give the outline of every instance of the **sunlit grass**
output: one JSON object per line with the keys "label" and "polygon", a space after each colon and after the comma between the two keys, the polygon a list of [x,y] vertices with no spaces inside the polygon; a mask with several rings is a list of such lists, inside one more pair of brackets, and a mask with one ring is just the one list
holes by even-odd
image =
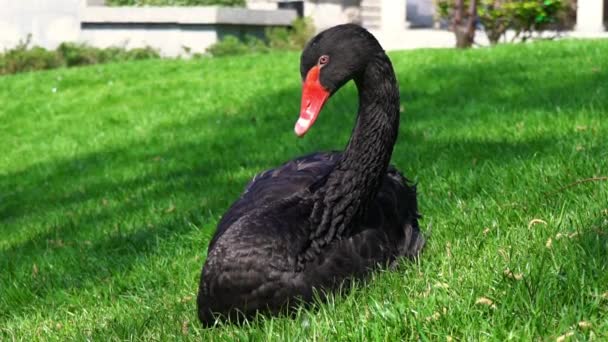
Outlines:
{"label": "sunlit grass", "polygon": [[565,189],[561,187],[581,179],[608,176],[608,43],[604,41],[562,41],[472,50],[423,50],[390,54],[400,82],[404,112],[392,162],[419,185],[422,225],[430,237],[419,263],[403,263],[397,270],[377,272],[370,282],[294,318],[265,318],[243,325],[201,330],[196,318],[195,296],[207,245],[219,218],[255,173],[307,152],[342,148],[347,141],[356,111],[356,90],[350,84],[332,99],[305,139],[296,139],[292,131],[300,102],[299,55],[290,53],[190,61],[147,61],[0,77],[0,339],[151,339],[190,338],[200,340],[322,340],[473,339],[499,340],[538,337],[552,339],[571,333],[574,339],[608,338],[608,181],[590,181]]}

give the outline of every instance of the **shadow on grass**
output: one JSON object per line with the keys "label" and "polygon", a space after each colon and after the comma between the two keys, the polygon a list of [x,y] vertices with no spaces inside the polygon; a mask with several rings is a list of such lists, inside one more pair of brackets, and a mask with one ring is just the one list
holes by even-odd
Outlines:
{"label": "shadow on grass", "polygon": [[[608,86],[605,81],[607,72],[601,69],[607,66],[605,61],[599,59],[595,64],[578,66],[573,70],[569,59],[560,54],[542,56],[532,63],[529,57],[517,59],[517,55],[496,55],[485,63],[475,63],[474,69],[450,63],[423,64],[414,75],[424,75],[424,79],[417,78],[405,73],[398,75],[401,86],[401,97],[409,111],[414,113],[416,121],[436,120],[438,122],[445,118],[441,109],[457,114],[458,118],[474,117],[479,118],[479,113],[467,107],[493,108],[508,113],[529,112],[534,110],[555,111],[579,110],[583,108],[608,108]],[[562,69],[572,71],[565,79]],[[492,113],[484,112],[484,117]]]}
{"label": "shadow on grass", "polygon": [[[276,146],[286,140],[278,137],[290,136],[295,115],[289,118],[251,100],[246,108],[240,108],[236,111],[246,113],[262,107],[267,111],[256,118],[224,117],[218,129],[197,141],[164,146],[162,139],[151,144],[142,142],[116,149],[96,152],[83,156],[31,167],[0,178],[0,191],[5,193],[0,204],[0,222],[6,231],[32,226],[43,227],[38,234],[20,243],[15,243],[0,252],[0,266],[4,269],[3,284],[13,283],[30,288],[20,291],[32,293],[4,309],[14,313],[45,303],[35,302],[54,292],[92,286],[119,272],[128,272],[136,261],[141,263],[155,253],[161,244],[175,239],[219,216],[238,195],[247,181],[257,172],[309,151],[343,147],[336,144],[336,126],[344,129],[343,118],[352,114],[327,115],[325,125],[316,125],[313,139],[278,150]],[[450,76],[439,82],[440,93],[416,88],[408,80],[402,81],[403,102],[412,104],[414,110],[426,111],[425,115],[411,119],[417,121],[432,118],[440,122],[446,114],[455,112],[477,93],[485,94],[474,102],[503,107],[506,112],[534,108],[553,110],[556,106],[575,109],[582,103],[596,103],[598,95],[588,90],[601,86],[595,77],[583,78],[546,85],[525,76],[526,69],[505,79],[491,67],[475,71],[476,78],[471,80],[468,72],[435,66],[428,69],[429,75]],[[401,154],[415,153],[427,161],[439,153],[451,173],[466,173],[470,168],[470,158],[481,158],[506,162],[515,157],[527,158],[539,152],[551,152],[552,136],[543,136],[518,143],[479,141],[436,141],[422,139],[422,132],[410,132],[407,128],[402,134],[395,152],[398,167],[412,169],[429,167],[423,164],[401,165],[410,158]],[[44,282],[31,277],[32,265],[50,259],[59,262],[71,260],[61,271],[47,271]],[[210,123],[202,118],[185,124],[163,127],[179,136],[185,136]],[[173,213],[158,214],[166,209],[167,200],[173,198],[183,203],[205,197],[205,205],[193,204]],[[105,226],[106,236],[83,247],[75,242],[79,237],[100,229]],[[298,103],[299,89],[287,89],[268,96],[277,100]],[[354,92],[352,88],[334,104],[334,108],[353,108]],[[523,90],[509,94],[501,92],[503,88],[519,89],[522,82],[529,82],[526,89],[539,89],[535,93]],[[126,177],[124,171],[147,163],[151,165]],[[127,230],[108,228],[123,225],[122,217],[132,217]],[[233,133],[250,129],[255,124],[255,136],[241,136]],[[198,255],[204,255],[207,241],[201,241]],[[246,174],[234,176],[232,171],[244,168]],[[102,204],[105,199],[116,204],[106,207]],[[65,245],[61,248],[52,247],[58,240]],[[287,133],[277,136],[282,127],[287,127]],[[192,279],[192,289],[196,288],[197,279]],[[427,109],[430,100],[438,103]],[[207,211],[212,211],[213,218],[208,218]],[[267,155],[265,148],[276,153]],[[579,94],[576,98],[564,95]],[[208,240],[211,230],[205,233]]]}
{"label": "shadow on grass", "polygon": [[[213,222],[238,196],[254,173],[277,164],[294,153],[295,144],[283,159],[280,154],[272,156],[260,150],[260,146],[271,146],[277,143],[277,125],[269,120],[267,115],[256,119],[237,117],[223,117],[218,129],[194,142],[188,142],[186,138],[176,144],[164,145],[161,137],[152,143],[142,141],[123,148],[105,150],[55,162],[35,165],[15,173],[0,176],[0,192],[3,196],[0,206],[0,221],[3,232],[18,235],[22,227],[30,227],[34,232],[21,242],[14,243],[0,251],[0,266],[4,271],[2,285],[17,284],[5,298],[13,301],[0,302],[0,316],[16,315],[33,306],[45,306],[40,300],[54,293],[100,286],[119,273],[128,273],[136,263],[141,264],[157,251],[161,245],[178,239],[196,227],[205,227],[204,239],[191,257],[206,255],[206,243],[215,229],[208,224]],[[194,131],[211,123],[202,114],[200,119],[181,125],[163,127],[177,136],[190,137]],[[256,130],[253,136],[240,136],[234,133],[251,130],[253,124]],[[292,93],[282,92],[275,95],[291,101]],[[192,291],[197,287],[197,279],[192,279]],[[33,266],[37,268],[36,275],[32,275]],[[292,125],[295,118],[286,118]],[[257,143],[243,143],[249,139]],[[251,108],[241,108],[243,113]],[[44,265],[54,265],[52,270]],[[176,203],[176,210],[169,206]]]}

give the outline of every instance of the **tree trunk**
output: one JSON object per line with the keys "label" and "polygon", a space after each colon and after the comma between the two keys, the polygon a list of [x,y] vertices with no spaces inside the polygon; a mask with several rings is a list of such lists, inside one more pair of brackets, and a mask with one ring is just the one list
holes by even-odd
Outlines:
{"label": "tree trunk", "polygon": [[475,34],[475,24],[477,16],[477,0],[470,0],[470,6],[469,6],[467,22],[463,24],[464,8],[464,0],[455,0],[454,16],[452,27],[456,37],[456,48],[470,48],[474,42]]}
{"label": "tree trunk", "polygon": [[486,34],[491,45],[497,45],[499,42],[501,37],[505,34],[507,26],[502,20],[487,20],[481,19],[484,26],[484,30]]}

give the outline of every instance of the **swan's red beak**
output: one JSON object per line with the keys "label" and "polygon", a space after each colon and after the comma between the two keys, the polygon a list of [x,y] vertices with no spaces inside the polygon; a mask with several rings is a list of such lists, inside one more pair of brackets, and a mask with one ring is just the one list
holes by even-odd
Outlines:
{"label": "swan's red beak", "polygon": [[330,92],[323,87],[320,82],[320,66],[315,66],[309,70],[303,85],[301,108],[300,115],[294,129],[295,133],[301,138],[315,122],[324,104],[329,97]]}

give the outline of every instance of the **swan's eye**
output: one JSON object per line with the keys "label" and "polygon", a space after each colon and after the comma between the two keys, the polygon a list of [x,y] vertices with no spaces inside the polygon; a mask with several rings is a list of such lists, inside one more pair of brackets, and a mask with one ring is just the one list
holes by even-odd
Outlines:
{"label": "swan's eye", "polygon": [[329,57],[328,55],[324,55],[320,57],[318,62],[321,66],[325,65],[329,63]]}

